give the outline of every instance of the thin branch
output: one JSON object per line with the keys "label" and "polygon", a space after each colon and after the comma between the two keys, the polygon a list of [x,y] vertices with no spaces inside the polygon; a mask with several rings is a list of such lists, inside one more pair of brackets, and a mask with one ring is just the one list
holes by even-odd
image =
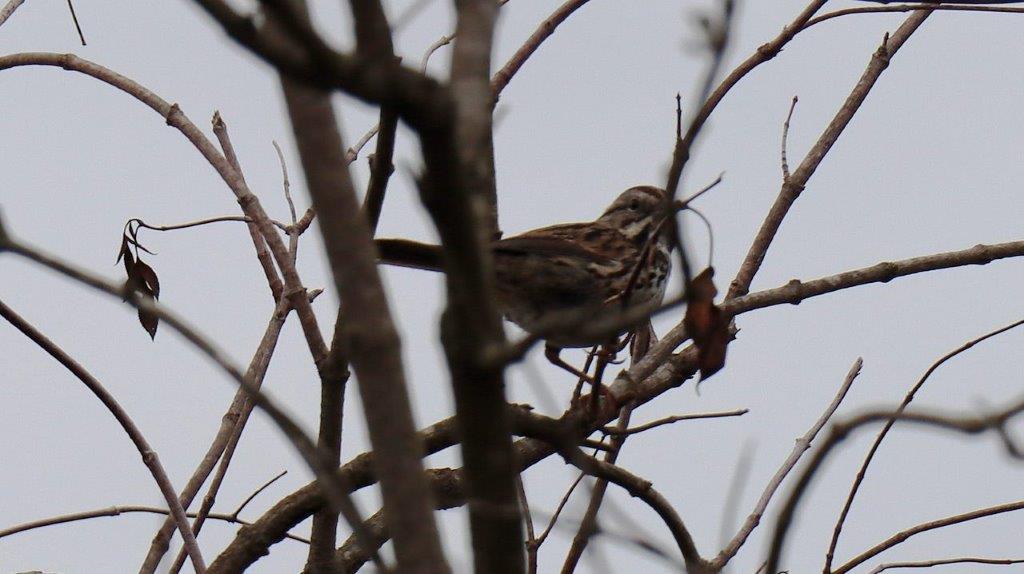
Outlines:
{"label": "thin branch", "polygon": [[[730,41],[734,14],[734,0],[720,0],[721,12],[717,19],[707,18],[703,21],[710,60],[694,105],[701,106],[694,114],[683,137],[678,135],[681,118],[679,107],[680,97],[677,93],[677,132],[665,188],[670,199],[675,200],[693,146],[705,123],[706,118],[701,118],[701,112],[708,102],[708,95],[712,85],[719,72],[725,53]],[[669,220],[669,229],[674,247],[679,257],[683,291],[687,297],[693,296],[691,287],[692,273],[679,219],[674,217]]]}
{"label": "thin branch", "polygon": [[863,362],[859,357],[852,365],[835,397],[823,413],[806,433],[796,441],[793,449],[778,471],[769,481],[753,510],[737,533],[712,562],[716,571],[721,570],[738,552],[760,522],[772,498],[783,482],[799,461],[804,453],[810,448],[813,441],[841,404],[861,370]]}
{"label": "thin branch", "polygon": [[2,26],[13,13],[23,4],[25,0],[9,0],[0,10],[0,26]]}
{"label": "thin branch", "polygon": [[[351,176],[344,158],[344,147],[329,92],[282,77],[281,82],[308,189],[318,216],[334,285],[342,302],[339,312],[345,320],[336,323],[336,338],[326,366],[342,365],[340,352],[344,351],[354,370],[378,470],[385,513],[394,544],[399,571],[448,573],[433,512],[430,489],[423,475],[422,450],[417,438],[400,350],[401,342],[394,324],[375,260],[375,252],[366,219],[361,216]],[[354,18],[360,56],[384,69],[397,70],[390,53],[391,42],[383,12],[378,0],[352,1],[352,9],[363,17]],[[334,376],[341,373],[321,372],[321,404],[318,442],[330,450],[330,459],[336,468],[340,458],[342,408],[347,370],[344,377]],[[329,572],[332,567],[336,532],[328,512],[319,511],[314,518],[314,535],[308,564]],[[313,34],[304,6],[289,2],[265,2],[285,27],[306,35]],[[371,548],[369,533],[359,541],[364,548]],[[222,555],[226,569],[236,558]],[[303,8],[299,13],[288,15],[287,9]],[[431,139],[423,137],[424,146]]]}
{"label": "thin branch", "polygon": [[[133,513],[154,514],[168,516],[171,512],[166,509],[148,506],[134,505],[124,505],[57,516],[24,523],[0,530],[0,538],[40,528],[103,517],[110,517]],[[246,526],[253,524],[235,516],[217,513],[210,513],[209,518],[215,520]],[[287,533],[284,537],[300,542],[308,544],[308,539]],[[185,513],[188,518],[195,518],[197,513]]]}
{"label": "thin branch", "polygon": [[641,433],[658,427],[683,421],[729,417],[736,417],[744,415],[748,413],[750,409],[736,409],[736,410],[717,412],[670,416],[630,428],[625,429],[621,429],[614,427],[603,427],[602,432],[611,435],[628,435]]}
{"label": "thin branch", "polygon": [[376,235],[389,179],[394,170],[393,158],[398,121],[397,115],[391,110],[387,108],[381,108],[378,126],[380,134],[376,142],[376,150],[370,158],[370,176],[363,202],[362,211],[367,219],[371,235]]}
{"label": "thin branch", "polygon": [[145,437],[125,410],[105,387],[79,363],[32,325],[0,300],[0,315],[68,370],[77,378],[98,398],[117,421],[133,443],[141,455],[144,463],[152,475],[169,507],[171,515],[182,537],[189,556],[197,572],[202,573],[206,572],[206,566],[197,542],[193,534],[182,506],[177,497],[176,492],[156,452],[149,444]]}
{"label": "thin branch", "polygon": [[289,245],[288,247],[293,263],[297,263],[298,239],[301,232],[298,227],[297,215],[294,201],[291,194],[290,187],[290,181],[286,162],[280,147],[276,141],[271,141],[274,147],[279,160],[282,173],[282,186],[284,195],[289,208],[291,220],[291,225],[287,232],[289,236]]}
{"label": "thin branch", "polygon": [[442,47],[449,45],[455,37],[455,33],[442,36],[427,48],[421,60],[420,67],[419,69],[421,73],[425,73],[430,59],[434,53]]}
{"label": "thin branch", "polygon": [[785,180],[775,201],[757,233],[726,295],[726,300],[746,294],[788,212],[800,195],[822,161],[853,118],[882,74],[888,67],[892,58],[932,12],[922,11],[910,15],[891,37],[887,33],[882,43],[872,56],[864,72],[838,111],[792,175]]}
{"label": "thin branch", "polygon": [[[419,69],[420,73],[426,74],[427,69],[430,59],[436,51],[445,46],[450,45],[452,41],[456,38],[457,32],[453,32],[450,34],[442,36],[428,47],[421,58]],[[506,4],[511,0],[499,0],[498,5],[499,8]]]}
{"label": "thin branch", "polygon": [[500,94],[519,70],[537,50],[543,42],[553,34],[559,25],[565,21],[577,10],[587,4],[590,0],[567,0],[539,25],[533,33],[498,72],[494,74],[491,80],[491,90],[494,95],[494,99],[496,103]]}
{"label": "thin branch", "polygon": [[[236,443],[254,406],[243,388],[239,388],[226,412],[221,419],[221,424],[205,454],[179,495],[183,508],[190,505],[220,459],[220,467],[207,492],[192,528],[194,533],[198,533],[205,513],[211,509]],[[245,376],[256,386],[261,386],[268,368],[287,317],[288,302],[279,298],[261,340],[248,365]],[[154,537],[140,570],[140,574],[153,574],[168,550],[174,524],[166,520]],[[256,235],[261,241],[263,236]]]}
{"label": "thin branch", "polygon": [[81,27],[78,20],[73,4],[72,0],[67,0],[67,4],[76,30],[80,40],[82,46],[86,46],[87,44]]}
{"label": "thin branch", "polygon": [[[220,487],[223,481],[229,463],[233,456],[237,441],[245,424],[240,425],[236,424],[235,429],[238,433],[233,433],[229,442],[215,476],[199,510],[196,514],[192,527],[193,531],[197,536],[206,520],[210,517],[211,510]],[[236,519],[247,504],[273,483],[285,475],[288,471],[283,471],[259,488],[241,503],[229,516]],[[174,562],[168,570],[168,574],[177,574],[184,565],[184,556],[180,551]],[[247,406],[251,412],[251,402],[247,402]]]}
{"label": "thin branch", "polygon": [[[163,225],[153,225],[135,217],[130,221],[138,224],[139,227],[157,231],[167,231],[178,230],[207,225],[208,224],[222,222],[237,222],[254,223],[252,218],[245,216],[218,216],[179,224]],[[286,233],[290,230],[289,226],[275,220],[270,220],[273,225]]]}
{"label": "thin branch", "polygon": [[700,557],[693,540],[681,519],[668,501],[652,487],[651,483],[615,465],[588,456],[578,449],[562,448],[561,452],[567,461],[589,475],[606,480],[623,488],[632,496],[638,498],[656,512],[670,530],[683,557],[688,572],[692,574],[703,574],[711,572],[710,564]]}
{"label": "thin branch", "polygon": [[565,492],[553,513],[552,513],[548,523],[541,535],[537,537],[533,548],[534,554],[545,541],[553,529],[561,513],[571,497],[573,492],[588,474],[581,472]]}
{"label": "thin branch", "polygon": [[[982,417],[958,417],[926,413],[907,413],[897,414],[891,411],[877,411],[865,413],[844,422],[836,423],[829,434],[801,473],[777,518],[772,532],[768,563],[768,572],[778,571],[786,538],[796,511],[811,482],[817,475],[827,457],[847,438],[854,432],[867,425],[881,422],[886,423],[893,418],[912,424],[973,435],[996,430],[1010,456],[1017,458],[1024,458],[1021,448],[1011,440],[1005,428],[1010,419],[1024,412],[1024,401],[1020,401],[1004,409]],[[983,517],[1024,508],[1024,500],[974,511],[922,524],[900,532],[851,559],[845,564],[834,570],[832,574],[844,574],[869,559],[919,533]]]}
{"label": "thin branch", "polygon": [[523,515],[527,534],[525,542],[528,556],[527,565],[527,574],[537,574],[537,548],[538,546],[533,519],[526,492],[522,475],[518,475],[516,482],[522,514]]}
{"label": "thin branch", "polygon": [[296,311],[314,361],[319,363],[326,355],[326,346],[319,331],[316,318],[295,267],[291,262],[287,249],[256,196],[251,193],[243,177],[176,105],[170,104],[140,84],[109,69],[71,54],[35,53],[21,53],[0,57],[0,70],[16,67],[37,65],[57,67],[91,76],[131,95],[158,113],[168,124],[181,132],[191,142],[218,173],[231,190],[245,214],[254,220],[265,240],[283,276],[286,289],[285,294]]}
{"label": "thin branch", "polygon": [[[868,469],[881,443],[895,424],[897,418],[892,418],[882,427],[868,451],[858,471],[836,522],[826,555],[824,569],[825,573],[831,571],[834,555],[843,526]],[[1024,320],[1020,320],[987,333],[964,344],[944,355],[933,363],[907,393],[895,411],[895,415],[902,414],[913,400],[918,392],[934,372],[943,364],[980,343],[1024,324]]]}
{"label": "thin branch", "polygon": [[1024,563],[1024,559],[1005,559],[970,557],[955,558],[907,562],[897,562],[880,564],[868,574],[879,574],[886,570],[901,568],[926,568],[936,566],[954,564],[972,564],[995,565],[1008,565]]}
{"label": "thin branch", "polygon": [[55,258],[15,240],[7,235],[0,221],[0,252],[8,251],[47,267],[69,278],[124,301],[130,305],[154,315],[181,335],[198,350],[209,358],[241,387],[260,409],[266,413],[294,447],[321,482],[330,506],[340,509],[357,533],[361,531],[362,520],[355,505],[348,495],[347,485],[334,473],[335,468],[325,463],[319,450],[292,419],[239,370],[222,350],[179,317],[151,299],[141,297],[131,290],[108,281],[96,275]]}
{"label": "thin branch", "polygon": [[[597,517],[605,498],[608,480],[599,479],[591,490],[589,503],[568,551],[561,570],[562,574],[570,574],[574,572],[591,538],[599,529]],[[629,425],[633,410],[633,406],[631,402],[620,411],[615,429],[618,432],[611,435],[610,447],[603,457],[604,462],[614,465],[629,433],[625,432]],[[597,396],[596,391],[592,396]]]}
{"label": "thin branch", "polygon": [[364,135],[345,151],[345,161],[348,165],[357,159],[360,152],[365,146],[378,132],[380,128],[380,124],[379,123],[363,134]]}
{"label": "thin branch", "polygon": [[[805,24],[803,28],[806,29],[825,21],[838,17],[855,14],[920,11],[927,10],[954,11],[983,12],[1010,13],[1024,13],[1024,8],[991,6],[972,4],[939,4],[908,3],[896,5],[853,8],[842,9],[826,13],[812,19]],[[1001,2],[990,2],[996,4]],[[1015,2],[1020,0],[1012,0]]]}
{"label": "thin branch", "polygon": [[990,245],[980,244],[968,249],[881,263],[872,266],[808,281],[793,280],[782,286],[738,297],[722,304],[723,312],[736,315],[758,309],[781,304],[798,304],[806,299],[870,283],[885,283],[897,278],[930,271],[974,265],[984,265],[1000,259],[1024,256],[1024,240]]}
{"label": "thin branch", "polygon": [[716,19],[707,17],[704,21],[707,47],[709,51],[709,63],[694,99],[694,105],[700,106],[693,115],[684,134],[681,138],[677,136],[665,188],[670,198],[674,199],[678,193],[678,189],[686,165],[690,157],[692,148],[706,121],[703,111],[708,106],[711,87],[718,74],[731,37],[731,27],[733,23],[734,9],[734,0],[719,0],[722,13]]}
{"label": "thin branch", "polygon": [[897,533],[852,559],[842,566],[834,570],[834,574],[844,574],[873,557],[903,542],[913,536],[920,533],[995,515],[1024,509],[1024,500],[993,506],[952,516],[920,524]]}
{"label": "thin branch", "polygon": [[420,194],[444,247],[447,303],[441,325],[441,335],[455,400],[455,412],[462,435],[461,451],[469,500],[468,509],[475,571],[493,574],[520,573],[525,570],[523,531],[515,487],[516,461],[512,451],[511,424],[505,394],[504,367],[488,360],[487,352],[506,344],[496,300],[493,260],[490,244],[498,229],[493,133],[492,98],[489,77],[498,5],[494,0],[457,0],[457,38],[452,54],[450,86],[454,112],[439,150],[420,139],[427,169],[420,181]]}
{"label": "thin branch", "polygon": [[730,90],[753,69],[775,57],[802,29],[806,22],[829,0],[812,0],[774,39],[758,47],[756,51],[732,71],[707,97],[691,120],[686,134],[676,148],[682,150],[678,156],[673,158],[674,165],[678,161],[679,165],[677,169],[680,173],[689,159],[689,152],[696,137],[716,107]]}
{"label": "thin branch", "polygon": [[261,493],[275,482],[287,474],[287,470],[284,470],[274,477],[267,481],[245,499],[239,505],[230,515],[237,518],[241,511],[254,499]]}
{"label": "thin branch", "polygon": [[783,126],[781,142],[781,166],[783,177],[783,183],[789,182],[791,175],[787,158],[788,150],[788,138],[790,127],[790,123],[798,100],[798,96],[793,96],[787,116]]}

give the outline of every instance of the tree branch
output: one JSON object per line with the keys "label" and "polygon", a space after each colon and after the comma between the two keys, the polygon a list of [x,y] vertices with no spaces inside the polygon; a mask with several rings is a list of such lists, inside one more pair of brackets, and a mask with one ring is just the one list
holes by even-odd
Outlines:
{"label": "tree branch", "polygon": [[[77,378],[98,398],[117,421],[133,443],[141,455],[144,463],[149,470],[169,507],[171,516],[183,539],[185,547],[196,571],[202,573],[206,571],[206,566],[197,542],[192,532],[183,508],[176,495],[176,491],[160,461],[158,456],[129,415],[106,388],[81,365],[56,344],[0,300],[0,315],[68,370]],[[0,242],[0,250],[4,246]]]}
{"label": "tree branch", "polygon": [[2,26],[15,11],[23,4],[25,0],[9,0],[0,10],[0,26]]}
{"label": "tree branch", "polygon": [[[457,0],[457,40],[452,55],[451,92],[455,104],[451,136],[443,150],[432,150],[439,157],[429,162],[420,186],[422,200],[433,220],[443,244],[448,302],[442,320],[442,337],[455,395],[456,420],[461,434],[475,572],[488,574],[521,573],[525,567],[522,526],[515,482],[516,474],[511,442],[511,429],[504,393],[503,366],[488,360],[488,351],[504,344],[504,335],[495,300],[495,283],[490,242],[497,233],[496,196],[493,156],[491,89],[489,83],[492,42],[498,6],[496,0]],[[452,164],[445,173],[441,162]]]}
{"label": "tree branch", "polygon": [[[355,371],[381,486],[385,515],[394,538],[398,568],[404,572],[444,573],[448,571],[434,519],[430,491],[423,477],[422,454],[417,438],[400,353],[400,340],[393,323],[376,264],[375,252],[366,219],[362,217],[348,170],[338,125],[328,92],[282,78],[282,87],[314,208],[317,212],[334,283],[343,304],[339,313],[345,318],[337,327],[341,336],[334,349],[348,357]],[[391,39],[374,37],[388,32],[378,1],[364,0],[352,4],[365,17],[356,19],[360,50],[367,50],[386,59]],[[340,442],[340,388],[332,381],[324,380],[321,407],[321,443],[330,444],[332,461],[337,467]],[[336,527],[320,512],[318,533],[311,548],[310,563],[318,571],[331,571]],[[301,14],[302,24],[307,25],[306,14]]]}
{"label": "tree branch", "polygon": [[736,555],[760,522],[774,494],[808,449],[820,431],[830,419],[845,398],[852,384],[861,371],[863,361],[859,357],[851,367],[834,399],[825,411],[806,433],[798,439],[789,456],[766,486],[754,509],[733,538],[712,562],[714,569],[719,572]]}
{"label": "tree branch", "polygon": [[[89,272],[85,271],[17,241],[9,236],[0,220],[0,253],[8,251],[47,267],[67,277],[100,291],[121,299],[130,305],[153,315],[179,333],[191,344],[210,359],[242,388],[256,405],[270,417],[320,480],[330,505],[343,513],[357,533],[361,532],[362,521],[354,504],[348,496],[348,489],[338,476],[333,475],[334,468],[325,464],[320,452],[294,421],[273,401],[259,390],[233,363],[225,353],[172,312],[150,299],[142,297],[126,286],[119,286]],[[216,565],[216,561],[211,567],[211,571]]]}
{"label": "tree branch", "polygon": [[490,85],[495,103],[498,99],[500,94],[509,83],[513,77],[540,46],[545,41],[554,33],[558,26],[568,19],[574,12],[585,5],[590,0],[567,0],[539,25],[533,33],[498,72],[494,74]]}
{"label": "tree branch", "polygon": [[726,299],[747,294],[754,276],[759,269],[785,217],[815,171],[859,109],[881,75],[889,65],[891,59],[909,38],[930,15],[929,10],[912,13],[891,37],[887,34],[882,44],[873,55],[866,69],[845,101],[798,167],[784,182],[776,199],[760,228],[735,278],[730,285]]}
{"label": "tree branch", "polygon": [[[220,427],[206,453],[178,496],[184,509],[189,506],[225,452],[233,450],[254,406],[244,389],[239,388],[222,420]],[[245,375],[257,388],[261,387],[287,316],[287,302],[282,300],[272,314],[260,343],[253,355]],[[174,524],[168,518],[155,535],[140,570],[140,574],[154,573],[168,550]],[[215,479],[203,501],[199,516],[211,509],[220,480]],[[201,530],[197,516],[197,523],[192,526],[195,535]],[[220,464],[225,473],[229,454]],[[218,470],[218,476],[222,478],[222,472]]]}
{"label": "tree branch", "polygon": [[[1024,457],[1020,448],[1010,440],[1004,429],[1009,420],[1024,411],[1024,400],[988,416],[972,418],[960,418],[938,414],[920,413],[897,413],[890,411],[880,411],[864,413],[848,421],[835,424],[826,439],[801,473],[775,522],[772,535],[767,568],[767,572],[777,572],[786,538],[796,511],[810,483],[817,474],[828,455],[853,432],[869,424],[889,421],[894,418],[909,423],[972,435],[994,430],[998,431],[1009,454],[1016,458]],[[868,559],[918,533],[991,515],[1024,508],[1024,501],[1011,503],[970,512],[922,524],[901,532],[855,557],[842,566],[834,570],[831,574],[844,574]]]}
{"label": "tree branch", "polygon": [[[825,558],[824,572],[830,572],[835,551],[846,518],[862,483],[866,475],[867,469],[874,457],[881,443],[895,424],[897,419],[893,418],[888,421],[878,433],[856,475],[842,509],[837,519]],[[1024,320],[1020,320],[985,334],[964,344],[940,358],[931,365],[924,374],[908,392],[896,410],[894,414],[902,414],[913,400],[917,393],[935,370],[947,361],[972,348],[977,344],[1024,324]]]}
{"label": "tree branch", "polygon": [[[103,517],[109,517],[135,513],[152,514],[170,516],[170,510],[155,507],[136,505],[125,505],[75,513],[52,517],[24,523],[5,529],[0,530],[0,538],[44,527]],[[233,515],[216,513],[211,513],[207,518],[247,526],[252,524]],[[289,539],[308,544],[308,539],[290,534],[285,535]],[[197,513],[186,513],[186,517],[193,518],[197,517]]]}

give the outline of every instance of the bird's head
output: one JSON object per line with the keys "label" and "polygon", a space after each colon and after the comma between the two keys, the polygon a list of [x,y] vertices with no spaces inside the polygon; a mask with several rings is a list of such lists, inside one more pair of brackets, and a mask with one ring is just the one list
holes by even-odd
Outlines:
{"label": "bird's head", "polygon": [[617,228],[626,236],[639,242],[646,241],[650,234],[659,228],[666,218],[676,211],[672,207],[667,194],[663,189],[652,186],[639,186],[628,189],[619,195],[601,216],[600,220]]}

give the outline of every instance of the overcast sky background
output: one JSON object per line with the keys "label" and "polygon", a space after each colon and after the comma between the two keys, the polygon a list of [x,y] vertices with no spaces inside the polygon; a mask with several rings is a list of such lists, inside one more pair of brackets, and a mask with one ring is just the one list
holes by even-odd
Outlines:
{"label": "overcast sky background", "polygon": [[[1020,72],[1022,16],[937,12],[901,50],[789,215],[753,286],[753,291],[891,260],[1020,238],[1024,76]],[[725,369],[695,392],[691,383],[638,410],[637,423],[682,413],[749,407],[748,416],[671,425],[630,439],[618,462],[649,480],[675,505],[706,557],[718,552],[724,522],[731,534],[800,436],[828,405],[852,362],[861,355],[865,366],[839,416],[870,406],[894,405],[935,359],[963,342],[1024,315],[1022,262],[1010,260],[984,266],[929,273],[743,315]],[[663,184],[673,141],[675,93],[688,105],[703,68],[693,17],[707,2],[593,0],[560,28],[502,93],[496,139],[501,225],[508,234],[559,222],[592,219],[622,190],[637,184]],[[15,236],[118,281],[124,269],[114,265],[122,227],[130,217],[162,225],[239,212],[233,196],[195,149],[146,106],[94,79],[51,67],[0,71],[0,198],[5,224]],[[126,75],[175,103],[208,133],[211,113],[222,111],[250,185],[273,217],[288,218],[272,139],[283,145],[300,209],[309,204],[273,70],[230,41],[192,2],[75,2],[89,45],[79,46],[64,2],[27,2],[0,30],[0,52],[72,52]],[[719,106],[690,163],[685,187],[694,191],[724,171],[726,181],[698,203],[713,224],[719,289],[726,288],[780,185],[780,129],[793,94],[800,97],[790,136],[790,161],[795,167],[853,86],[883,36],[906,17],[887,14],[834,19],[800,35],[780,56],[744,79]],[[151,342],[129,307],[12,256],[0,256],[0,297],[78,359],[115,394],[155,447],[176,486],[184,484],[215,431],[236,387],[165,325]],[[0,325],[0,528],[45,517],[113,505],[164,503],[136,451],[111,417],[77,380],[9,325]],[[897,429],[879,453],[846,525],[837,564],[904,528],[935,518],[1020,499],[1021,467],[1007,461],[997,440]],[[244,225],[224,223],[175,233],[142,232],[162,286],[161,301],[189,319],[243,365],[248,363],[273,307]],[[139,566],[161,517],[126,514],[0,538],[0,572],[132,572]],[[421,427],[451,415],[452,399],[436,334],[443,282],[433,273],[388,269],[385,274]],[[970,413],[1020,397],[1022,332],[1012,332],[968,352],[935,374],[916,403]],[[246,431],[217,505],[225,513],[281,469],[290,473],[255,500],[241,516],[251,519],[311,478],[304,465],[263,416],[257,415]],[[784,565],[795,573],[819,570],[835,517],[872,434],[861,433],[833,458],[807,498]],[[1018,512],[921,535],[868,563],[961,556],[1019,557],[1023,518]],[[317,427],[319,385],[297,324],[291,317],[264,386],[312,431]],[[413,137],[403,128],[380,235],[434,239],[411,180],[419,164]],[[744,1],[724,69],[730,69],[773,36],[805,5],[804,0]],[[509,373],[509,397],[552,415],[562,411],[572,386],[571,377],[547,366],[537,350]],[[500,66],[560,0],[513,0],[502,10],[494,62]],[[451,3],[437,0],[394,35],[407,64],[417,65],[426,47],[453,29]],[[592,544],[579,572],[669,572],[667,564],[622,542],[603,537]],[[642,538],[674,553],[669,534],[653,513],[612,487],[613,507],[629,514],[602,513],[604,529]],[[575,473],[553,458],[526,473],[528,494],[539,522],[552,510]],[[315,228],[301,241],[300,272],[307,287],[331,287]],[[464,512],[439,513],[453,569],[469,572]],[[376,110],[338,96],[344,133],[350,144],[376,122]],[[345,2],[315,2],[320,21],[342,47],[352,45]],[[300,571],[307,547],[285,540],[252,572]],[[346,405],[344,458],[362,451],[367,443],[354,387]],[[566,520],[541,551],[541,571],[557,571],[574,530]],[[732,572],[753,573],[764,559],[765,525],[733,562]],[[207,523],[199,540],[209,562],[234,535],[234,525]],[[723,516],[743,452],[752,463],[732,518]],[[327,333],[333,322],[336,297],[331,289],[314,306]],[[693,225],[691,256],[705,264],[706,232]],[[444,78],[451,51],[440,49],[429,69]],[[458,466],[458,452],[451,450],[428,459],[431,465]],[[377,509],[376,496],[368,490],[357,497],[366,515]],[[567,517],[579,517],[587,497],[576,496]],[[393,19],[413,0],[386,2]],[[670,313],[656,322],[662,333],[681,318]],[[354,169],[361,188],[368,177],[363,156]],[[944,568],[949,573],[978,571],[976,565]],[[581,351],[563,355],[580,363]]]}

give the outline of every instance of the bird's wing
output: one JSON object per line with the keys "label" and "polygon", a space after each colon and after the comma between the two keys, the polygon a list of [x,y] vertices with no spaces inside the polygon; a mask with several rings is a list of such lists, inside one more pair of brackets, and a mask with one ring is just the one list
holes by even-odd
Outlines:
{"label": "bird's wing", "polygon": [[519,254],[526,255],[530,254],[571,257],[598,264],[608,264],[614,260],[589,247],[591,242],[584,239],[587,228],[579,224],[568,224],[539,229],[527,232],[520,235],[496,241],[493,246],[496,253]]}

